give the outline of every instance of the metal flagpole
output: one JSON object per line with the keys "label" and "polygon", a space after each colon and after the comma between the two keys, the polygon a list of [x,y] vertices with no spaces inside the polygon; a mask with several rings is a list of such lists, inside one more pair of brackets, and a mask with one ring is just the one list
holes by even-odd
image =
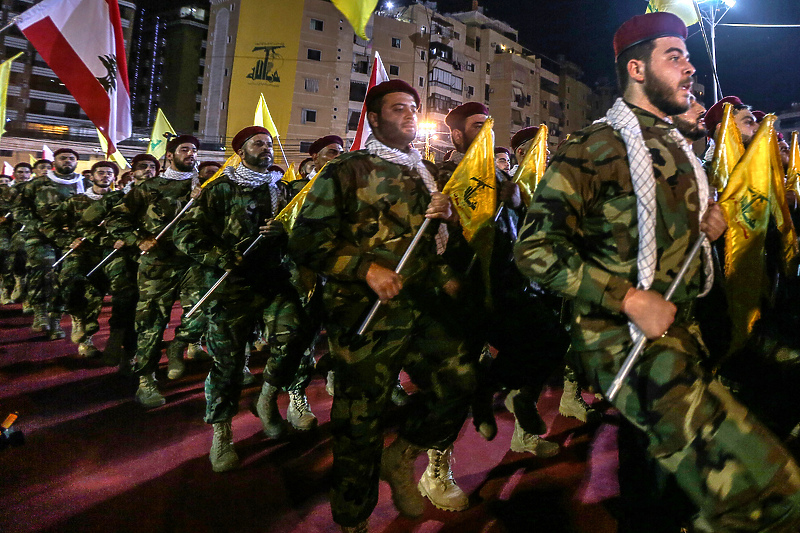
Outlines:
{"label": "metal flagpole", "polygon": [[285,162],[287,166],[287,172],[289,167],[289,163],[284,151],[284,150],[280,141],[279,135],[276,135],[276,140],[278,141],[279,147],[283,156]]}

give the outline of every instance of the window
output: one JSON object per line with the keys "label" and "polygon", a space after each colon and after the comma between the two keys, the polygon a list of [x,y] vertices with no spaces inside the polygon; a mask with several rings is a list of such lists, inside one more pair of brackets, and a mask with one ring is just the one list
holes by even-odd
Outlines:
{"label": "window", "polygon": [[315,93],[319,91],[319,80],[312,78],[305,78],[304,83],[304,87],[306,91]]}
{"label": "window", "polygon": [[486,63],[486,73],[487,75],[491,74],[491,65],[490,63]]}
{"label": "window", "polygon": [[524,121],[523,123],[522,115],[520,111],[516,109],[512,109],[511,112],[512,123],[516,125],[523,125]]}
{"label": "window", "polygon": [[316,110],[302,109],[302,123],[315,123],[317,114]]}
{"label": "window", "polygon": [[566,109],[569,109],[570,107],[569,103],[566,103]]}
{"label": "window", "polygon": [[312,19],[310,21],[310,29],[312,30],[319,31],[323,31],[323,28],[324,24],[322,20]]}
{"label": "window", "polygon": [[356,110],[349,110],[349,113],[347,125],[347,131],[354,131],[358,129],[358,125],[360,118],[360,111]]}
{"label": "window", "polygon": [[420,76],[419,79],[418,84],[419,82],[419,87],[424,87],[424,78]]}
{"label": "window", "polygon": [[364,74],[368,74],[369,65],[368,61],[364,60],[356,60],[353,64],[353,72]]}
{"label": "window", "polygon": [[421,50],[420,53],[420,58],[421,60],[425,60],[425,50]]}
{"label": "window", "polygon": [[474,63],[467,61],[465,63],[465,70],[472,72],[476,71],[475,70],[475,66]]}
{"label": "window", "polygon": [[301,141],[300,144],[300,152],[303,153],[308,153],[308,151],[313,143],[312,141]]}
{"label": "window", "polygon": [[397,76],[401,75],[399,73],[399,66],[395,65],[389,65],[389,75]]}
{"label": "window", "polygon": [[449,89],[453,92],[461,95],[463,91],[463,78],[454,75],[444,70],[437,67],[434,67],[429,74],[429,81],[431,85]]}
{"label": "window", "polygon": [[474,96],[474,87],[472,86],[467,86],[467,96],[470,97]]}
{"label": "window", "polygon": [[401,48],[401,39],[399,38],[392,37],[391,40],[391,46],[395,48]]}
{"label": "window", "polygon": [[492,90],[489,85],[490,84],[485,84],[485,94],[484,98],[487,103],[490,99],[490,95],[492,91]]}
{"label": "window", "polygon": [[307,52],[307,58],[310,60],[317,61],[321,61],[321,52],[320,50],[308,49]]}
{"label": "window", "polygon": [[363,102],[365,99],[367,91],[367,83],[355,81],[350,81],[350,89],[349,100],[357,102]]}

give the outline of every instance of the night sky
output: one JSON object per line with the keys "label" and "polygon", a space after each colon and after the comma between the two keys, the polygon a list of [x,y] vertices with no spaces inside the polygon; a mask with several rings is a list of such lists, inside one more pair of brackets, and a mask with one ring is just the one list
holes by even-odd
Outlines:
{"label": "night sky", "polygon": [[[520,42],[529,49],[554,58],[561,53],[585,70],[584,82],[590,84],[602,77],[614,80],[612,40],[616,28],[629,18],[646,10],[647,0],[481,0],[480,4],[488,16],[502,20],[519,30]],[[786,29],[736,28],[718,26],[716,42],[718,70],[723,95],[737,95],[746,103],[767,112],[779,112],[787,109],[792,102],[800,102],[800,28]],[[723,23],[800,24],[800,0],[738,0],[736,6],[722,19]],[[688,48],[699,77],[710,95],[712,78],[710,63],[698,25],[689,27]],[[438,2],[439,12],[465,11],[471,9],[472,0],[444,0]]]}

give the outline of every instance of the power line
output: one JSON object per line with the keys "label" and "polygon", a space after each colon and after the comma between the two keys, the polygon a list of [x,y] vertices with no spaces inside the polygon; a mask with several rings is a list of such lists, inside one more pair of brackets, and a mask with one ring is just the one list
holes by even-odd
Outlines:
{"label": "power line", "polygon": [[721,23],[720,26],[735,27],[742,27],[765,28],[800,28],[800,24],[760,24],[738,23]]}

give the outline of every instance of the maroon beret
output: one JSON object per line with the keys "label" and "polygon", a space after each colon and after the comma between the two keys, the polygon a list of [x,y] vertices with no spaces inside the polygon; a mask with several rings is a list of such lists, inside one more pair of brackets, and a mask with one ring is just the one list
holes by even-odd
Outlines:
{"label": "maroon beret", "polygon": [[516,152],[517,148],[526,142],[534,138],[538,132],[539,128],[535,126],[531,126],[522,129],[515,133],[511,140],[512,151]]}
{"label": "maroon beret", "polygon": [[463,129],[465,125],[467,118],[474,115],[481,114],[488,116],[489,112],[488,108],[483,104],[478,102],[468,102],[458,106],[449,112],[445,119],[445,124],[451,129]]}
{"label": "maroon beret", "polygon": [[662,37],[673,36],[686,40],[688,33],[686,25],[678,16],[667,12],[656,12],[634,16],[621,25],[615,34],[613,40],[615,59],[624,51],[638,44]]}
{"label": "maroon beret", "polygon": [[734,107],[743,105],[742,101],[737,96],[728,96],[721,99],[708,109],[704,117],[704,120],[709,136],[713,137],[715,129],[722,120],[723,112],[723,107],[725,103],[731,103]]}
{"label": "maroon beret", "polygon": [[511,152],[508,148],[501,146],[497,146],[494,151],[495,155],[497,155],[501,153],[505,153],[510,157],[512,156]]}
{"label": "maroon beret", "polygon": [[396,92],[403,92],[412,95],[418,108],[420,105],[420,98],[418,93],[411,85],[404,81],[399,79],[394,80],[386,81],[376,85],[369,90],[365,98],[366,107],[369,109],[371,102],[388,94]]}
{"label": "maroon beret", "polygon": [[344,148],[344,142],[339,136],[333,135],[329,135],[318,139],[311,144],[308,151],[309,155],[314,155],[318,153],[325,147],[331,144],[336,144],[340,145]]}
{"label": "maroon beret", "polygon": [[242,148],[246,141],[252,137],[259,134],[268,134],[271,139],[271,135],[267,129],[261,126],[248,126],[239,131],[234,137],[231,144],[234,151],[235,152]]}
{"label": "maroon beret", "polygon": [[36,161],[35,162],[33,166],[35,166],[34,167],[44,163],[45,164],[49,165],[47,166],[52,166],[52,161],[51,161],[47,159],[41,159]]}
{"label": "maroon beret", "polygon": [[20,162],[13,166],[14,170],[15,170],[20,167],[28,168],[28,169],[32,170],[32,166],[29,163],[25,162]]}
{"label": "maroon beret", "polygon": [[60,154],[65,153],[69,153],[74,154],[76,158],[80,157],[78,153],[74,150],[70,148],[61,148],[56,150],[53,154],[54,158]]}
{"label": "maroon beret", "polygon": [[200,163],[198,167],[198,171],[201,171],[204,167],[214,166],[218,169],[222,167],[222,164],[218,162],[212,161],[205,161]]}
{"label": "maroon beret", "polygon": [[758,123],[760,123],[766,115],[767,113],[763,111],[759,110],[753,110],[752,113]]}
{"label": "maroon beret", "polygon": [[141,161],[150,161],[154,163],[156,168],[156,174],[158,174],[160,170],[161,166],[158,160],[153,155],[149,154],[138,154],[132,159],[131,164],[131,168],[135,169],[136,165]]}
{"label": "maroon beret", "polygon": [[169,152],[174,153],[177,148],[181,145],[187,143],[193,144],[198,150],[200,146],[200,141],[195,137],[191,135],[180,135],[171,138],[167,143],[166,147],[166,151]]}
{"label": "maroon beret", "polygon": [[111,168],[113,172],[115,177],[119,175],[119,167],[114,163],[110,161],[99,161],[94,163],[91,168],[91,172],[94,173],[96,169],[102,167],[106,167]]}
{"label": "maroon beret", "polygon": [[784,142],[785,140],[785,138],[782,132],[777,132],[777,138],[778,142]]}
{"label": "maroon beret", "polygon": [[278,165],[273,164],[268,167],[267,171],[270,172],[278,172],[282,174],[285,174],[285,170],[281,167]]}

